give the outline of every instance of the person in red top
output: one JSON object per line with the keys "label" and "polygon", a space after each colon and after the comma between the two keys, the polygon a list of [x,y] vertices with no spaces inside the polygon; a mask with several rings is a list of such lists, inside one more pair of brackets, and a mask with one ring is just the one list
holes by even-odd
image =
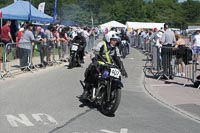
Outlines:
{"label": "person in red top", "polygon": [[24,28],[20,28],[18,32],[17,31],[16,42],[16,47],[18,47],[20,39],[21,39],[21,36],[24,30]]}
{"label": "person in red top", "polygon": [[11,34],[10,30],[11,32],[10,28],[11,22],[10,20],[7,20],[5,25],[2,27],[1,32],[1,40],[6,43],[10,42],[14,42],[13,41],[12,37]]}
{"label": "person in red top", "polygon": [[[12,42],[13,44],[13,38],[12,40],[11,32],[10,28],[11,22],[10,20],[7,20],[5,25],[2,27],[1,32],[1,39],[5,46],[7,43],[11,43]],[[9,52],[10,52],[11,48],[12,47],[8,47],[6,51],[7,56]]]}
{"label": "person in red top", "polygon": [[[24,28],[23,27],[19,29],[16,35],[16,54],[14,55],[17,55],[13,57],[15,58],[20,58],[21,56],[20,55],[20,51],[19,44],[23,31],[24,33]],[[21,60],[20,59],[20,61],[21,61]]]}

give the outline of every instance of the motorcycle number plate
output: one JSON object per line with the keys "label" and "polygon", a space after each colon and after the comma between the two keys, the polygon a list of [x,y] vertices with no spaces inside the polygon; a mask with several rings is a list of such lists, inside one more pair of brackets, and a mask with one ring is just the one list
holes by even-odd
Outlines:
{"label": "motorcycle number plate", "polygon": [[125,45],[126,41],[127,40],[122,40],[122,44],[123,42]]}
{"label": "motorcycle number plate", "polygon": [[111,67],[110,76],[117,78],[119,78],[121,74],[122,73],[118,70],[120,69],[112,68]]}
{"label": "motorcycle number plate", "polygon": [[77,51],[78,47],[79,46],[74,45],[73,44],[71,49],[74,51]]}

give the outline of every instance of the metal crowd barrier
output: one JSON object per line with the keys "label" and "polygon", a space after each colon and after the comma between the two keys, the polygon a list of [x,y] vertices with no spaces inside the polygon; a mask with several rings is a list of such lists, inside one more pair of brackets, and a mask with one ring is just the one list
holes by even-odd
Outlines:
{"label": "metal crowd barrier", "polygon": [[[35,41],[35,43],[33,47],[29,42],[15,43],[8,43],[5,45],[4,43],[0,43],[0,56],[2,59],[0,63],[0,78],[5,79],[5,77],[14,77],[13,73],[19,70],[25,71],[27,70],[31,72],[33,72],[33,70],[37,70],[38,66],[39,68],[41,63],[40,56],[40,49],[38,41]],[[47,45],[46,48],[47,46],[45,57],[47,59],[43,59],[49,64],[47,65],[52,65],[61,64],[61,60],[63,57],[63,50],[66,50],[65,56],[69,56],[69,48],[70,47],[66,46],[66,49],[59,49],[59,48],[58,44],[53,42],[51,45]],[[17,46],[20,44],[24,44],[24,43],[28,45],[30,47],[27,65],[26,66],[22,66],[22,58],[23,54],[22,49]],[[89,46],[91,50],[94,47],[95,43],[95,38],[93,37],[94,38],[91,37],[89,41],[90,41]],[[66,44],[65,44],[63,45],[68,45]]]}
{"label": "metal crowd barrier", "polygon": [[[39,50],[40,52],[40,48],[36,42],[33,47],[29,42],[23,42],[19,43],[7,43],[6,45],[2,43],[0,43],[0,50],[2,54],[1,53],[3,60],[1,64],[0,62],[1,68],[0,74],[1,78],[6,79],[3,77],[9,77],[7,76],[14,77],[12,72],[17,72],[14,70],[18,70],[27,71],[33,72],[33,70],[37,70],[38,66],[39,68],[41,64],[40,55]],[[60,64],[60,59],[58,55],[59,52],[58,49],[55,44],[50,45],[52,46],[46,46],[45,53],[45,59],[48,64],[46,65],[55,64]],[[28,56],[27,65],[22,65],[22,57],[24,57],[23,50],[23,49],[16,46],[21,44],[25,44],[31,49],[25,52],[28,52]]]}
{"label": "metal crowd barrier", "polygon": [[3,69],[4,63],[4,57],[3,59],[4,55],[4,51],[5,47],[4,43],[1,43],[0,41],[0,78],[3,79],[4,79],[4,67]]}
{"label": "metal crowd barrier", "polygon": [[[4,58],[4,72],[5,72],[4,76],[9,76],[7,75],[14,77],[12,73],[15,70],[19,70],[21,69],[23,71],[27,70],[31,72],[32,72],[31,65],[33,65],[32,62],[32,55],[33,49],[32,45],[28,42],[24,42],[20,43],[21,44],[26,44],[27,47],[29,47],[29,49],[27,49],[27,59],[25,63],[24,58],[25,56],[24,51],[25,50],[23,50],[17,46],[19,43],[7,43],[4,50],[5,51]],[[26,64],[28,65],[23,65],[22,63]]]}
{"label": "metal crowd barrier", "polygon": [[[157,46],[152,46],[152,51],[148,51],[148,54],[151,54],[152,56],[151,64],[149,65],[148,66],[146,62],[145,64],[144,71],[146,76],[146,70],[148,69],[149,72],[153,74],[153,76],[156,76],[158,80],[164,77],[165,78],[169,79],[170,75],[172,77],[177,77],[186,79],[191,81],[194,83],[197,79],[196,80],[197,69],[197,65],[194,60],[192,50],[191,48],[185,46],[181,46],[177,48],[173,47],[168,47],[166,46],[162,47],[161,52]],[[184,87],[186,84],[185,82]],[[147,59],[149,58],[148,56]]]}

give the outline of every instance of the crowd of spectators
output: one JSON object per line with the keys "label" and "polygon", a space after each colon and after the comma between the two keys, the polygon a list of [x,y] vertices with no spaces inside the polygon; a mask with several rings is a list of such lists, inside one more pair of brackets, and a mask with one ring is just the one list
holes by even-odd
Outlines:
{"label": "crowd of spectators", "polygon": [[157,60],[156,64],[157,64],[159,69],[157,70],[162,70],[163,72],[168,78],[173,79],[174,76],[184,77],[188,75],[187,73],[188,71],[185,66],[189,64],[192,60],[198,65],[199,56],[200,52],[200,30],[195,30],[193,36],[191,40],[191,43],[189,43],[188,38],[184,38],[181,34],[177,32],[172,30],[167,23],[164,26],[159,29],[155,28],[151,29],[132,29],[132,31],[126,33],[130,37],[130,42],[131,46],[142,50],[142,51],[151,53],[151,57],[153,53],[153,47],[157,47],[156,51],[156,55],[159,60]]}
{"label": "crowd of spectators", "polygon": [[[31,64],[32,67],[34,67],[33,64],[34,64],[32,58],[36,52],[37,51],[39,52],[40,60],[39,68],[40,67],[45,67],[48,65],[52,65],[52,54],[58,54],[58,60],[61,61],[67,62],[69,53],[70,46],[73,39],[77,36],[77,31],[81,31],[82,36],[86,39],[86,46],[84,50],[85,53],[87,54],[90,49],[92,49],[92,48],[94,44],[94,40],[99,38],[99,34],[100,34],[99,28],[95,27],[90,27],[68,26],[56,24],[56,25],[51,24],[46,26],[47,25],[41,25],[35,24],[28,22],[26,22],[18,26],[18,30],[14,32],[14,36],[13,34],[11,35],[12,28],[10,25],[13,23],[9,20],[8,19],[1,29],[1,34],[0,43],[1,41],[0,50],[0,68],[2,63],[3,62],[7,62],[3,60],[4,56],[3,52],[5,49],[7,57],[12,50],[12,48],[16,48],[16,54],[15,56],[20,58],[20,67],[24,67]],[[8,45],[6,47],[6,44],[10,44]]]}

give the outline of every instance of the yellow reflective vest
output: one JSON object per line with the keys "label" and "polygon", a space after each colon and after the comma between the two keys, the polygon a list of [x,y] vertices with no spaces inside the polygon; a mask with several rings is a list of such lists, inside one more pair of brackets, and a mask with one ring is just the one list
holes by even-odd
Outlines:
{"label": "yellow reflective vest", "polygon": [[[103,45],[104,43],[104,52],[106,56],[107,63],[110,64],[111,64],[111,60],[109,55],[107,46],[104,40]],[[101,65],[106,64],[104,62],[100,61],[97,62]]]}

